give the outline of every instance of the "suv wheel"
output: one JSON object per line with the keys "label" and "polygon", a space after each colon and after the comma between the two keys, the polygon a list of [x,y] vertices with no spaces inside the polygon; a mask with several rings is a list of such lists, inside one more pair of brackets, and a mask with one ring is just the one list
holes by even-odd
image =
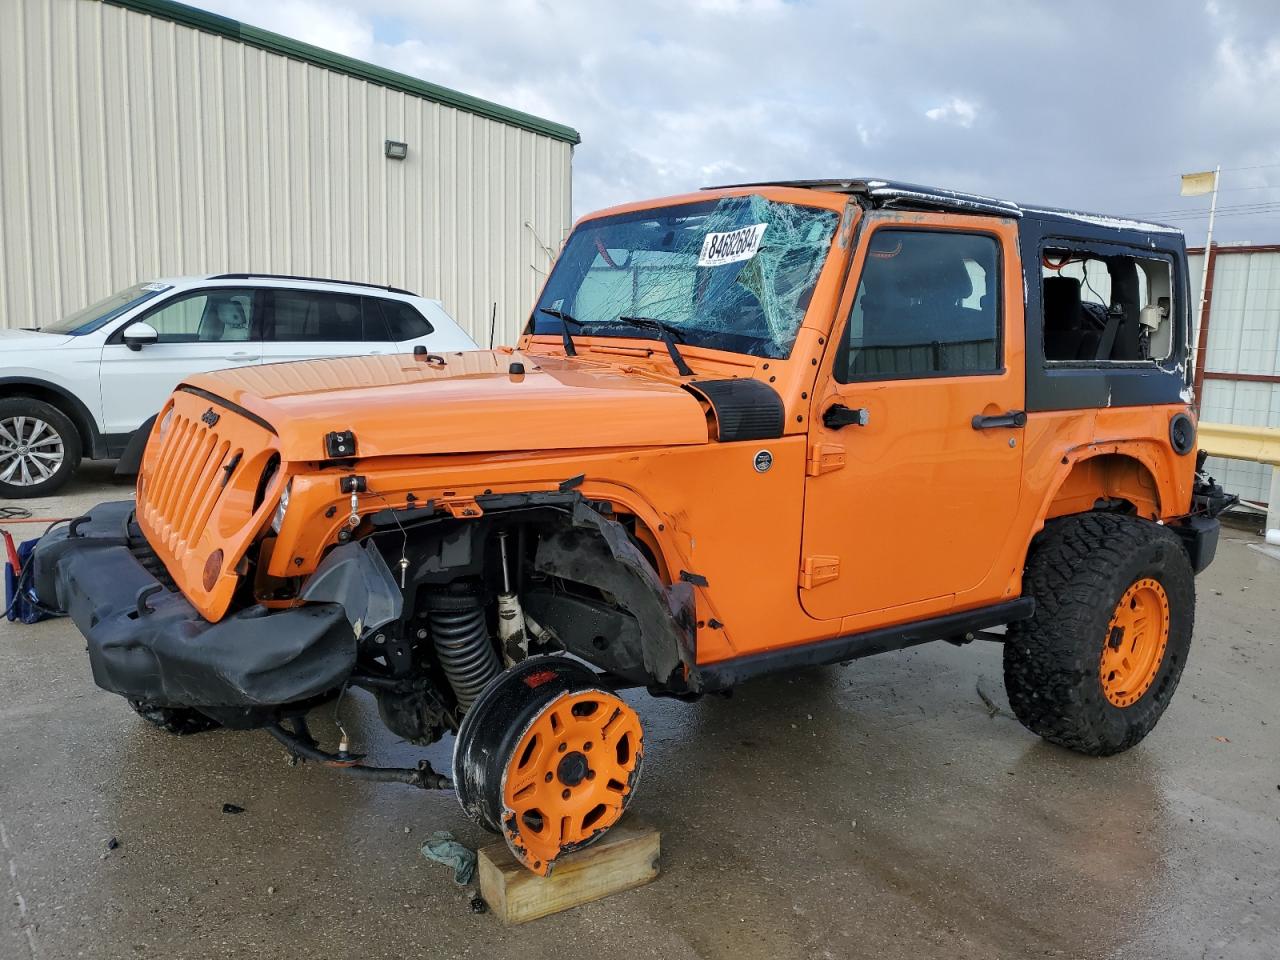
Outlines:
{"label": "suv wheel", "polygon": [[1004,652],[1005,685],[1014,714],[1027,728],[1048,740],[1084,754],[1103,756],[1125,751],[1143,739],[1153,728],[1170,701],[1183,670],[1191,643],[1195,601],[1193,569],[1179,538],[1166,527],[1138,518],[1104,514],[1087,514],[1050,522],[1032,545],[1024,577],[1024,592],[1036,599],[1035,617],[1010,626]]}
{"label": "suv wheel", "polygon": [[175,735],[182,736],[197,734],[218,728],[221,724],[193,709],[156,706],[141,700],[129,699],[129,704],[136,713],[151,724]]}
{"label": "suv wheel", "polygon": [[78,466],[81,458],[81,443],[77,429],[68,417],[52,405],[32,398],[19,397],[0,400],[0,498],[26,498],[43,496],[53,493],[68,481]]}

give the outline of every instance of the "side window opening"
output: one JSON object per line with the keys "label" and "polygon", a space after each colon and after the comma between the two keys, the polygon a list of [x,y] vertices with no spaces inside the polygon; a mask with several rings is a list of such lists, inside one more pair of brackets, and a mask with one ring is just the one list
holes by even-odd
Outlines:
{"label": "side window opening", "polygon": [[999,262],[997,241],[989,235],[914,230],[881,229],[872,236],[835,372],[838,383],[865,379],[996,372],[1001,368],[999,337]]}
{"label": "side window opening", "polygon": [[1045,247],[1041,258],[1044,356],[1047,362],[1124,363],[1165,360],[1172,354],[1174,332],[1171,264],[1166,260],[1134,256],[1093,253],[1086,250]]}
{"label": "side window opening", "polygon": [[253,291],[220,288],[201,292],[174,300],[142,318],[157,330],[159,343],[245,342],[251,339],[254,299]]}

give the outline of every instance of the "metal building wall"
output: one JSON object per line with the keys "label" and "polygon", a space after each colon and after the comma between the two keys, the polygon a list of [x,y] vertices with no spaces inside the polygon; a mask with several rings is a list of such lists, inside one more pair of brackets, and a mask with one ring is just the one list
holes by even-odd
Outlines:
{"label": "metal building wall", "polygon": [[[483,345],[487,340],[491,303],[498,303],[498,343],[513,341],[570,223],[570,143],[176,23],[94,0],[0,0],[0,327],[39,325],[133,282],[166,275],[247,270],[341,278],[401,286],[438,299]],[[386,138],[408,142],[408,160],[387,160],[382,153]]]}
{"label": "metal building wall", "polygon": [[[1280,250],[1251,251],[1246,248],[1216,247],[1210,306],[1201,415],[1205,421],[1253,426],[1280,427]],[[1209,458],[1208,470],[1229,490],[1251,501],[1265,502],[1269,495],[1272,467],[1252,462]],[[1193,254],[1189,259],[1196,293],[1203,264],[1203,254]]]}

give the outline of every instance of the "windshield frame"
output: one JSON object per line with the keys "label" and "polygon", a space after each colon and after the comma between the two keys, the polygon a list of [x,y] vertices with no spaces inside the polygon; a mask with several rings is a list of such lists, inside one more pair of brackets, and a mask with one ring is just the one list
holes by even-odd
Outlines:
{"label": "windshield frame", "polygon": [[70,336],[82,336],[97,331],[110,322],[172,290],[174,285],[160,282],[145,282],[134,284],[64,316],[51,325],[39,327],[39,332]]}
{"label": "windshield frame", "polygon": [[[712,310],[703,317],[714,322],[709,325],[666,321],[661,314],[639,310],[640,317],[662,319],[681,333],[680,350],[718,352],[769,360],[789,359],[811,309],[829,285],[828,275],[845,248],[849,223],[847,196],[790,187],[763,186],[711,191],[619,206],[580,219],[566,240],[532,308],[522,334],[526,340],[555,337],[558,342],[566,325],[575,339],[663,340],[659,331],[641,329],[621,318],[635,310],[624,309],[617,319],[575,316],[569,308],[577,306],[593,264],[580,259],[569,268],[565,256],[582,233],[615,224],[642,223],[647,220],[677,220],[715,213],[724,200],[742,200],[747,207],[760,200],[772,207],[793,207],[814,214],[803,229],[824,231],[820,247],[804,240],[777,249],[783,254],[808,255],[806,280],[783,289],[771,275],[765,288],[746,288],[761,311],[766,300],[786,318],[781,327],[774,320],[769,330],[739,331]],[[567,325],[546,314],[544,307],[568,310],[572,317]],[[569,278],[567,289],[557,289],[556,279],[565,268],[577,271],[577,279]],[[696,261],[687,268],[694,283],[706,265]],[[736,274],[755,257],[751,256],[730,276],[729,293],[736,293]],[[638,247],[631,253],[662,252],[659,248]],[[696,306],[687,321],[695,321],[700,316]],[[767,239],[759,244],[759,254],[769,248]],[[789,290],[793,295],[789,304],[783,295]],[[742,230],[746,227],[733,225],[723,229]],[[647,289],[642,295],[661,291]],[[676,248],[673,253],[691,252]],[[824,224],[822,214],[831,218]]]}

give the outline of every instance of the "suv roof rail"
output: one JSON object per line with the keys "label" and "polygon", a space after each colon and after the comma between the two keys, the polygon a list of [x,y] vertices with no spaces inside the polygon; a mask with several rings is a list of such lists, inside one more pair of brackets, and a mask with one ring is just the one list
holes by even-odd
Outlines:
{"label": "suv roof rail", "polygon": [[368,283],[357,281],[329,278],[261,273],[227,273],[212,276],[208,279],[244,280],[257,279],[290,280],[347,285],[383,290],[394,293],[412,296],[419,296],[412,291],[388,285]]}

